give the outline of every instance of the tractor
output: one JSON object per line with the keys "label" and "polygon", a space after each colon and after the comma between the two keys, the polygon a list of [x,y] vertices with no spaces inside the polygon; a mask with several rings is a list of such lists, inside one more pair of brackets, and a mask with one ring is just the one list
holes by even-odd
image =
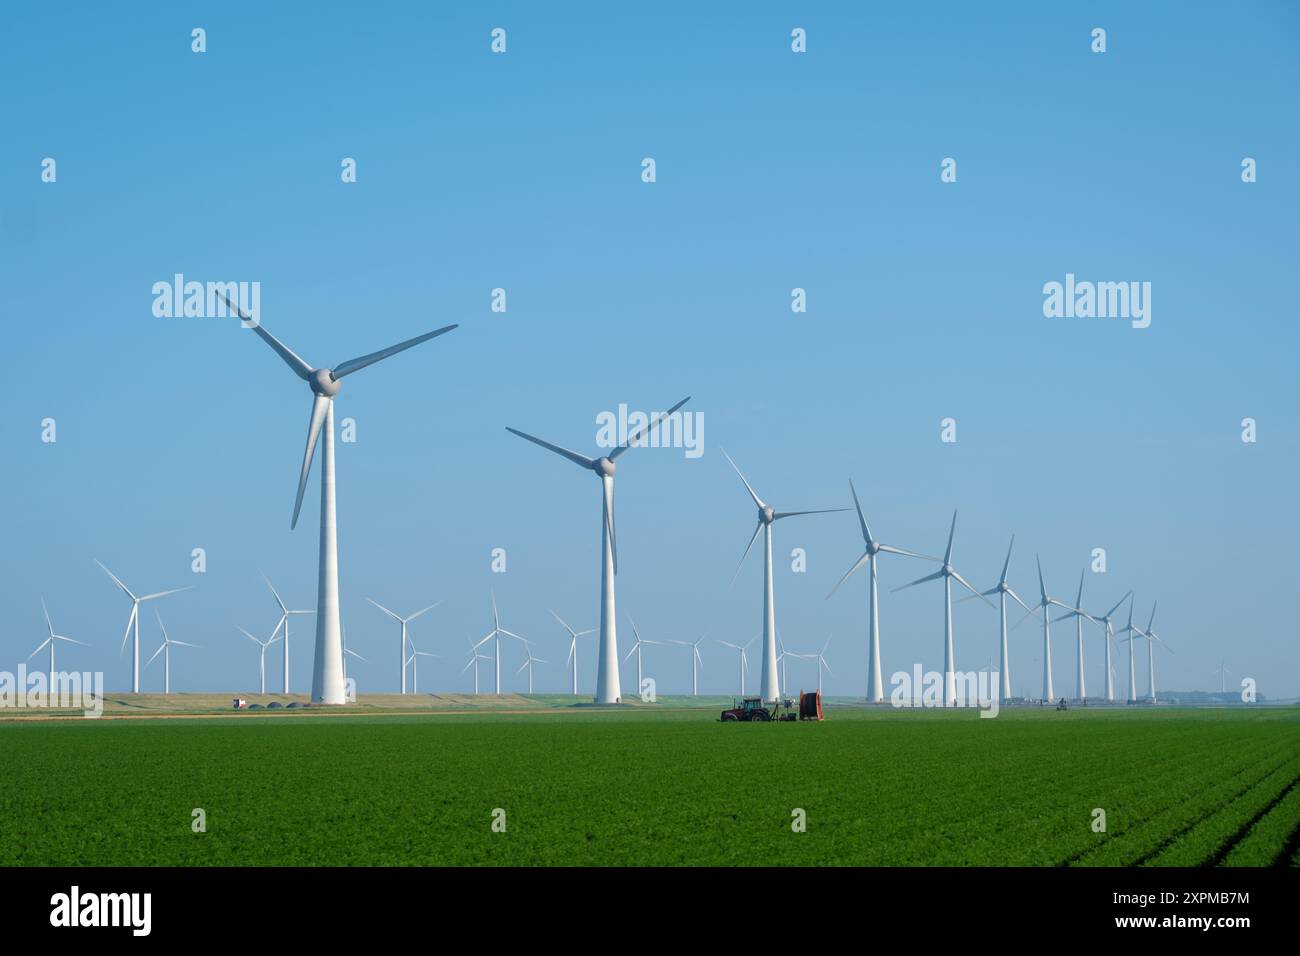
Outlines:
{"label": "tractor", "polygon": [[760,697],[744,697],[737,706],[733,698],[733,707],[721,713],[721,722],[751,722],[794,721],[803,719],[822,720],[819,692],[806,693],[801,693],[797,709],[795,700],[787,698],[767,706]]}

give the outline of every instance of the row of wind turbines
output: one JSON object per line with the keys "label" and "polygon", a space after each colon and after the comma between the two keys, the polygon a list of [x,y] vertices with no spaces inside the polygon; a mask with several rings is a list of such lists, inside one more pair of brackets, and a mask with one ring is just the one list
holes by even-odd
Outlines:
{"label": "row of wind turbines", "polygon": [[[230,311],[255,332],[311,391],[313,398],[290,528],[296,527],[318,443],[322,457],[317,605],[315,611],[289,610],[272,587],[281,612],[280,623],[267,641],[246,635],[261,646],[261,672],[264,687],[266,649],[279,638],[284,642],[284,690],[288,692],[288,617],[313,612],[317,618],[311,699],[316,703],[344,705],[346,657],[339,605],[338,548],[333,406],[345,377],[459,327],[451,324],[329,368],[313,367],[226,298]],[[1054,607],[1066,613],[1055,621],[1076,619],[1078,636],[1077,695],[1084,696],[1082,623],[1087,620],[1105,627],[1108,699],[1113,699],[1110,663],[1113,615],[1126,598],[1130,601],[1128,625],[1122,630],[1129,644],[1130,700],[1136,699],[1133,644],[1140,637],[1148,640],[1150,696],[1155,697],[1154,646],[1165,643],[1153,632],[1154,609],[1145,629],[1134,626],[1131,591],[1105,615],[1094,616],[1081,609],[1082,595],[1071,605],[1048,595],[1039,564],[1040,600],[1031,608],[1007,583],[1010,549],[998,584],[984,592],[977,591],[952,565],[955,512],[943,559],[880,543],[872,535],[850,481],[865,550],[831,593],[865,564],[869,569],[868,636],[868,700],[883,701],[878,605],[877,560],[881,553],[942,562],[939,569],[895,590],[942,579],[944,586],[944,672],[945,702],[953,700],[955,670],[952,619],[953,580],[987,605],[995,594],[1000,600],[1002,694],[1010,697],[1006,601],[1009,596],[1031,614],[1041,611],[1043,628],[1043,698],[1054,700],[1050,629]],[[688,396],[628,435],[622,443],[593,458],[509,426],[506,430],[567,460],[599,479],[601,486],[600,620],[595,701],[602,704],[621,701],[616,614],[617,541],[614,507],[614,481],[618,459],[688,403]],[[733,578],[733,583],[761,531],[764,537],[761,680],[759,693],[768,702],[781,699],[773,571],[773,525],[784,518],[848,511],[844,508],[780,512],[763,500],[724,450],[757,511],[757,522]],[[139,605],[186,589],[180,588],[136,597],[119,579],[103,568],[133,603],[125,638],[133,634],[132,692],[139,692]],[[500,690],[500,638],[524,640],[501,627],[494,600],[494,629],[470,649],[476,684],[480,660],[491,658]],[[408,665],[415,671],[420,656],[435,656],[414,648],[406,626],[433,605],[405,618],[377,604],[383,612],[399,622],[402,631],[401,684],[404,690]],[[633,625],[639,684],[641,640]],[[697,686],[698,644],[692,652],[693,683]],[[531,675],[536,660],[529,649],[525,665]],[[159,651],[169,658],[172,642],[165,640]],[[490,658],[479,651],[490,640],[494,648]],[[57,637],[50,628],[51,655]]]}

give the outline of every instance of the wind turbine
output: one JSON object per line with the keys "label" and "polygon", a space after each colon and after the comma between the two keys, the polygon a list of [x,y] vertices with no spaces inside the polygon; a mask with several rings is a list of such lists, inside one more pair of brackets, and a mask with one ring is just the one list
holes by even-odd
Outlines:
{"label": "wind turbine", "polygon": [[624,663],[635,654],[637,671],[637,693],[640,694],[642,686],[642,653],[641,649],[643,645],[661,645],[664,642],[641,639],[634,623],[629,614],[629,622],[633,630],[635,642],[632,648],[623,660]]}
{"label": "wind turbine", "polygon": [[476,696],[480,694],[479,683],[479,672],[478,663],[482,660],[492,660],[492,658],[486,655],[480,654],[477,649],[479,645],[475,645],[467,639],[467,641],[470,645],[470,659],[465,668],[462,669],[462,675],[472,667],[474,670],[474,693]]}
{"label": "wind turbine", "polygon": [[413,677],[413,694],[418,694],[418,658],[421,656],[436,658],[439,656],[430,652],[419,651],[413,639],[408,637],[408,642],[411,648],[411,654],[408,662],[412,665]]}
{"label": "wind turbine", "polygon": [[627,441],[610,450],[609,454],[593,459],[507,426],[507,431],[558,454],[581,467],[594,472],[602,482],[602,550],[600,639],[598,657],[596,703],[617,703],[621,696],[616,626],[615,579],[617,572],[616,536],[614,513],[614,479],[617,458],[652,430],[663,420],[687,403],[689,396],[629,435]]}
{"label": "wind turbine", "polygon": [[804,653],[787,653],[787,656],[805,660],[817,661],[817,688],[819,695],[822,690],[822,674],[824,669],[826,673],[833,673],[825,658],[825,654],[830,642],[829,636],[821,651],[816,654]]}
{"label": "wind turbine", "polygon": [[531,647],[525,640],[525,646],[527,657],[525,661],[515,673],[521,673],[526,667],[528,671],[528,692],[531,696],[533,692],[533,665],[537,663],[549,663],[548,661],[532,656]]}
{"label": "wind turbine", "polygon": [[1077,656],[1076,699],[1082,701],[1087,697],[1084,664],[1083,624],[1085,619],[1094,623],[1101,623],[1098,619],[1082,610],[1082,594],[1084,581],[1086,574],[1086,567],[1081,573],[1076,604],[1063,615],[1057,618],[1055,622],[1059,622],[1075,618],[1076,624],[1076,650]]}
{"label": "wind turbine", "polygon": [[88,646],[83,642],[64,636],[55,634],[45,603],[42,598],[42,606],[47,625],[48,637],[28,656],[28,661],[48,645],[50,656],[49,670],[50,678],[50,694],[54,693],[56,671],[55,660],[55,646],[58,641],[62,641],[81,646]]}
{"label": "wind turbine", "polygon": [[[1111,621],[1115,613],[1132,592],[1126,594],[1104,615],[1098,617],[1085,614],[1083,616],[1103,627],[1105,640],[1106,701],[1114,701],[1114,691],[1112,655],[1112,645],[1115,632]],[[1076,612],[1072,611],[1056,619],[1057,623],[1076,616]],[[1082,617],[1079,617],[1079,629],[1082,630]],[[1080,665],[1082,662],[1082,650],[1080,649]],[[1080,589],[1081,598],[1082,583]]]}
{"label": "wind turbine", "polygon": [[132,663],[132,694],[139,694],[140,649],[139,644],[139,613],[140,605],[145,602],[190,589],[190,586],[162,591],[137,597],[130,589],[97,559],[96,563],[132,601],[132,608],[123,637],[122,648],[125,648],[128,637],[132,639],[133,658]]}
{"label": "wind turbine", "polygon": [[565,663],[568,667],[571,663],[572,680],[572,692],[575,696],[579,693],[578,684],[577,637],[595,633],[595,629],[588,629],[581,631],[576,631],[567,624],[555,611],[551,610],[552,615],[570,635],[571,639],[568,655]]}
{"label": "wind turbine", "polygon": [[296,526],[317,443],[324,425],[324,440],[322,445],[320,537],[316,647],[311,697],[313,701],[333,705],[345,705],[341,650],[334,438],[334,399],[340,391],[342,378],[375,363],[456,328],[454,323],[378,351],[346,361],[332,368],[313,368],[223,295],[228,306],[270,346],[298,377],[307,383],[313,394],[313,403],[290,529]]}
{"label": "wind turbine", "polygon": [[702,667],[702,658],[699,651],[699,646],[706,637],[702,637],[695,642],[691,642],[680,640],[676,640],[670,641],[670,643],[692,648],[691,658],[692,674],[692,696],[698,696],[698,668]]}
{"label": "wind turbine", "polygon": [[259,693],[266,695],[266,683],[265,660],[267,648],[281,638],[276,636],[278,629],[272,633],[272,637],[265,641],[260,640],[242,627],[236,628],[260,647],[259,667],[260,689]]}
{"label": "wind turbine", "polygon": [[[1226,693],[1226,676],[1232,673],[1226,666],[1225,660],[1221,659],[1219,663],[1219,667],[1211,672],[1220,675],[1220,694]],[[53,669],[53,664],[50,668]]]}
{"label": "wind turbine", "polygon": [[281,615],[276,627],[276,631],[283,629],[284,634],[283,659],[283,688],[282,693],[286,695],[290,693],[289,624],[289,618],[294,615],[302,615],[315,614],[316,610],[289,609],[266,575],[262,572],[262,577],[270,590],[276,603],[280,609]]}
{"label": "wind turbine", "polygon": [[986,596],[999,595],[1000,631],[1000,660],[999,669],[1002,701],[1011,699],[1011,680],[1009,670],[1009,654],[1006,598],[1009,596],[1028,612],[1032,614],[1032,610],[1011,586],[1007,582],[1010,560],[1015,538],[1013,533],[999,581],[994,587],[981,593]]}
{"label": "wind turbine", "polygon": [[[493,592],[492,597],[492,607],[494,623],[493,629],[472,648],[477,655],[477,649],[490,640],[494,640],[495,694],[501,695],[500,652],[500,637],[504,635],[528,644],[525,638],[501,627],[499,621],[499,615]],[[477,688],[477,665],[475,668]]]}
{"label": "wind turbine", "polygon": [[1122,640],[1128,644],[1128,653],[1129,675],[1127,703],[1131,704],[1136,703],[1136,692],[1135,673],[1134,650],[1133,645],[1137,637],[1142,635],[1142,630],[1133,624],[1133,614],[1135,598],[1131,590],[1128,596],[1129,601],[1128,622],[1121,632],[1129,635]]}
{"label": "wind turbine", "polygon": [[993,605],[956,571],[951,562],[957,512],[954,511],[949,537],[942,566],[940,570],[895,589],[900,591],[928,581],[943,579],[945,589],[945,639],[944,662],[945,697],[943,706],[955,705],[954,653],[952,619],[952,583],[954,579],[982,601],[992,607]]}
{"label": "wind turbine", "polygon": [[401,639],[400,650],[400,694],[406,694],[406,673],[410,658],[407,653],[407,646],[410,640],[408,633],[408,625],[412,621],[438,606],[441,600],[406,617],[401,616],[370,598],[366,598],[369,602],[391,618],[399,622]]}
{"label": "wind turbine", "polygon": [[156,618],[163,635],[163,642],[146,663],[146,668],[161,654],[164,658],[164,695],[170,694],[170,647],[175,646],[182,646],[196,648],[201,646],[191,643],[171,640],[161,619],[159,612],[155,609]]}
{"label": "wind turbine", "polygon": [[347,644],[346,631],[345,625],[341,623],[341,638],[343,653],[343,676],[346,683],[347,677],[347,657],[351,656],[363,662],[368,663],[367,659],[350,649]]}
{"label": "wind turbine", "polygon": [[1154,632],[1153,625],[1156,603],[1153,606],[1147,627],[1142,633],[1148,640],[1149,674],[1149,683],[1150,699],[1153,704],[1157,703],[1154,661],[1154,648],[1157,643],[1169,653],[1173,653],[1167,643]]}
{"label": "wind turbine", "polygon": [[[1041,609],[1043,617],[1043,636],[1044,640],[1043,663],[1043,700],[1049,703],[1055,699],[1052,669],[1050,623],[1050,610],[1054,605],[1068,611],[1080,610],[1050,596],[1046,590],[1041,564],[1041,559],[1036,555],[1040,585],[1040,600],[1029,612],[1030,614]],[[1028,618],[1027,614],[1016,626]]]}
{"label": "wind turbine", "polygon": [[828,600],[843,583],[865,563],[869,570],[870,592],[868,611],[869,654],[867,700],[880,703],[884,699],[878,623],[877,555],[882,552],[935,560],[919,553],[885,544],[873,538],[863,514],[852,480],[849,481],[865,547],[864,553],[844,575],[827,596]]}
{"label": "wind turbine", "polygon": [[765,559],[763,601],[763,642],[764,646],[760,688],[763,701],[768,703],[779,700],[781,695],[777,673],[777,642],[774,597],[772,550],[772,527],[775,521],[788,517],[804,515],[841,512],[849,509],[827,509],[807,511],[777,512],[760,498],[729,455],[723,449],[723,453],[741,480],[758,510],[757,523],[732,580],[733,584],[760,530],[764,533],[764,551]]}
{"label": "wind turbine", "polygon": [[740,645],[725,641],[718,641],[723,645],[739,651],[740,679],[741,697],[745,697],[745,685],[747,669],[747,650],[755,640],[752,639],[744,645]]}

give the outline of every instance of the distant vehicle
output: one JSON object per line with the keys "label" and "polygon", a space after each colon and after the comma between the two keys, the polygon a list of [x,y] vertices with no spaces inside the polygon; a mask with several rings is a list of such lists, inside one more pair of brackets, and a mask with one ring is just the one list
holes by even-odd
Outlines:
{"label": "distant vehicle", "polygon": [[246,699],[241,697],[233,698],[233,708],[238,710],[247,708],[248,704]]}
{"label": "distant vehicle", "polygon": [[800,693],[797,710],[795,700],[789,698],[767,705],[758,697],[744,697],[737,706],[733,698],[733,707],[721,712],[721,722],[759,722],[809,720],[822,720],[820,692]]}

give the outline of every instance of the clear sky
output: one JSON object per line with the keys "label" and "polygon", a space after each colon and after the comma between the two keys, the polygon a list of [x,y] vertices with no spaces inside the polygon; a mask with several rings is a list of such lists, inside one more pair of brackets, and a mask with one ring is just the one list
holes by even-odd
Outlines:
{"label": "clear sky", "polygon": [[[128,659],[118,649],[130,605],[93,563],[98,557],[140,592],[195,585],[158,605],[174,638],[204,645],[173,660],[175,690],[252,689],[258,654],[235,625],[269,634],[276,617],[260,568],[300,607],[315,606],[318,486],[312,481],[298,530],[288,530],[311,396],[266,346],[232,320],[154,317],[152,283],[172,277],[261,282],[262,323],[314,365],[329,365],[454,321],[459,330],[345,380],[336,415],[357,420],[357,441],[337,449],[343,610],[362,692],[396,689],[397,630],[365,598],[406,611],[444,601],[411,628],[422,649],[445,655],[421,668],[421,690],[467,690],[466,643],[489,629],[492,588],[508,627],[536,640],[538,690],[562,690],[565,640],[548,607],[582,628],[598,624],[599,490],[593,477],[504,431],[508,424],[591,454],[600,411],[663,409],[687,393],[705,421],[703,457],[668,449],[633,449],[618,470],[620,643],[630,647],[629,612],[647,639],[693,638],[707,631],[702,691],[736,692],[735,656],[715,640],[748,641],[761,627],[761,562],[753,556],[729,590],[755,511],[718,449],[725,447],[778,509],[847,507],[852,476],[877,535],[902,547],[941,553],[953,508],[959,510],[954,564],[981,588],[995,582],[1010,533],[1018,534],[1011,582],[1032,600],[1036,551],[1054,593],[1070,599],[1094,548],[1106,548],[1107,573],[1087,575],[1083,602],[1100,613],[1130,588],[1174,651],[1157,664],[1163,689],[1211,688],[1219,658],[1271,697],[1300,697],[1300,653],[1292,609],[1297,531],[1296,231],[1300,210],[1300,13],[1294,4],[833,5],[661,3],[615,10],[604,4],[234,4],[22,5],[9,10],[0,43],[0,269],[5,291],[0,412],[0,668],[11,669],[43,639],[42,595],[60,632],[90,643],[62,654],[67,668],[105,670],[110,689],[128,686]],[[790,650],[812,651],[831,635],[829,694],[865,692],[865,575],[823,600],[862,546],[851,514],[792,519],[776,525],[778,624]],[[881,563],[884,671],[942,666],[942,587],[887,592],[931,567],[904,558]],[[1043,284],[1078,279],[1151,282],[1151,323],[1043,316]],[[996,613],[973,601],[956,609],[957,668],[996,662]],[[1041,636],[1030,623],[1012,634],[1013,688],[1037,693]],[[687,651],[651,647],[645,661],[662,694],[690,690]],[[1073,687],[1073,626],[1055,630],[1057,687]],[[294,642],[294,689],[309,690],[313,640],[301,623]],[[1088,629],[1089,682],[1101,685],[1101,635]],[[594,640],[585,639],[582,685],[594,687]],[[812,666],[791,663],[792,689],[814,685]],[[492,28],[507,30],[507,53],[490,52]],[[357,160],[357,183],[340,182],[342,158]],[[207,53],[191,52],[192,28],[207,29]],[[791,52],[792,28],[807,29],[807,53]],[[807,289],[807,313],[791,312],[792,288]],[[1241,182],[1242,158],[1257,160],[1258,182]],[[944,157],[957,160],[957,182],[939,181]],[[507,289],[507,313],[489,310],[495,287]],[[159,641],[151,610],[144,629],[146,654]],[[1091,52],[1093,27],[1107,29],[1106,53]],[[57,443],[41,442],[42,419],[57,420]],[[208,572],[191,574],[191,549],[202,547]],[[1244,417],[1258,421],[1258,442],[1242,443]],[[507,574],[490,571],[496,547],[507,549]],[[57,160],[57,182],[41,182],[43,158]],[[940,442],[945,417],[957,420],[957,442]],[[806,549],[807,572],[791,571],[794,547]],[[642,182],[642,158],[655,159],[657,182]]]}

